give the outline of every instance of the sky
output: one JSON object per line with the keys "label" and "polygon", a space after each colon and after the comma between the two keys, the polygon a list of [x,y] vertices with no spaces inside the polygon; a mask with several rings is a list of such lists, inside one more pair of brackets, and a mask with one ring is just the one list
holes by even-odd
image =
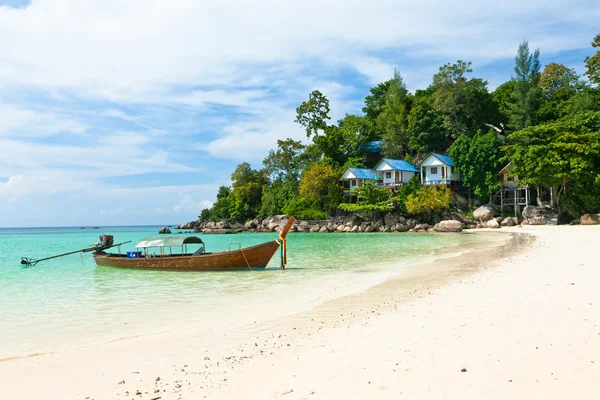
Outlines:
{"label": "sky", "polygon": [[427,87],[439,66],[459,59],[473,61],[473,76],[487,79],[491,90],[510,78],[518,43],[529,39],[530,49],[540,48],[542,63],[559,62],[584,73],[583,58],[594,53],[590,42],[600,31],[600,6],[597,0],[502,0],[409,1],[347,0],[128,0],[0,0],[0,227],[176,224],[196,219],[202,209],[211,206],[220,185],[230,185],[230,175],[238,164],[248,160],[256,169],[279,138],[305,139],[305,132],[294,121],[296,108],[316,88],[330,99],[332,122],[349,113],[359,113],[369,88],[390,78],[397,68],[411,91]]}

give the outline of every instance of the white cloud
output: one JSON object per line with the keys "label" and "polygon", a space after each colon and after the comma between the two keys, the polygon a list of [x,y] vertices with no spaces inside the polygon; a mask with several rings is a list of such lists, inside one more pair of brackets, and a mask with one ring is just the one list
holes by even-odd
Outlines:
{"label": "white cloud", "polygon": [[85,124],[75,119],[63,116],[57,113],[51,112],[40,112],[14,105],[0,103],[0,136],[39,137],[60,134],[80,134],[85,132],[87,128]]}

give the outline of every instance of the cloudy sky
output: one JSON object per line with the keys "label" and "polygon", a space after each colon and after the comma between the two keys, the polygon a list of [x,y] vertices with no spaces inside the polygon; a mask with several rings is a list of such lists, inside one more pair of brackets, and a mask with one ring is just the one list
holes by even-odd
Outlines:
{"label": "cloudy sky", "polygon": [[510,78],[514,56],[520,40],[529,39],[531,48],[540,48],[543,62],[558,61],[583,73],[583,58],[593,52],[589,43],[600,30],[600,7],[597,0],[414,1],[344,0],[0,0],[0,226],[54,226],[152,224],[172,224],[194,219],[201,209],[210,205],[220,184],[229,184],[229,177],[236,165],[245,159],[257,167],[278,138],[303,138],[303,130],[294,123],[295,107],[317,88],[330,99],[333,121],[347,113],[358,113],[369,87],[389,78],[397,67],[411,90],[425,88],[440,65],[460,59],[472,61],[476,76],[486,78],[492,88]]}

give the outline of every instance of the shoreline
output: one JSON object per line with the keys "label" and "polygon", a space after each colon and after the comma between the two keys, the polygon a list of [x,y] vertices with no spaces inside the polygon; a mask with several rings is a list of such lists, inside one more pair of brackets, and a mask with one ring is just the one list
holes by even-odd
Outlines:
{"label": "shoreline", "polygon": [[[393,332],[399,324],[397,320],[411,317],[406,311],[416,312],[412,317],[420,320],[439,311],[426,308],[451,290],[476,288],[479,276],[502,274],[516,263],[527,260],[533,246],[546,246],[548,234],[557,227],[538,229],[512,229],[512,239],[503,244],[423,265],[359,293],[330,300],[310,310],[256,325],[224,337],[196,338],[194,332],[182,332],[105,344],[102,349],[91,348],[54,356],[46,355],[0,363],[0,381],[4,379],[3,390],[9,394],[8,398],[34,398],[36,389],[25,385],[33,379],[41,384],[45,398],[125,398],[140,393],[136,398],[149,399],[159,395],[163,398],[234,398],[241,393],[247,393],[257,381],[272,396],[285,394],[287,398],[336,398],[361,397],[373,389],[367,381],[350,393],[342,387],[336,386],[339,396],[324,389],[308,390],[324,379],[317,373],[300,368],[304,362],[320,363],[321,356],[333,363],[322,372],[326,375],[338,371],[324,386],[331,387],[335,377],[348,375],[327,354],[336,353],[338,358],[358,360],[371,355],[363,351],[377,344],[384,345],[385,341],[363,341],[363,336],[375,325],[387,321],[387,328],[375,333]],[[372,398],[394,398],[391,392],[379,387]],[[444,320],[453,316],[451,311],[431,320]],[[412,329],[400,329],[399,335],[410,335]],[[511,244],[519,248],[518,254],[507,250]],[[429,333],[436,337],[434,346],[440,338],[436,330]],[[531,237],[520,232],[529,233],[538,238],[533,244]],[[562,237],[569,234],[559,227]],[[76,378],[88,377],[78,384]],[[294,375],[302,378],[289,382]],[[582,231],[571,226],[567,230]],[[592,234],[600,231],[587,228]],[[33,392],[24,396],[24,389]],[[459,300],[455,292],[452,301]],[[375,364],[369,371],[379,369]],[[48,397],[48,393],[55,393],[55,397]],[[402,350],[397,356],[406,356]]]}

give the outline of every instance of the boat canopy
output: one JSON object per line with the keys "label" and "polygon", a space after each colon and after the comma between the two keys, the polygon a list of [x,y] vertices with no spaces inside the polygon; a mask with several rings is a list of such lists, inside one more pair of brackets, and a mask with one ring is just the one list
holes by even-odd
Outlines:
{"label": "boat canopy", "polygon": [[199,237],[195,236],[188,236],[184,237],[180,236],[169,236],[171,237],[166,237],[146,238],[142,239],[136,246],[136,248],[164,247],[179,247],[185,244],[203,244],[203,241]]}

